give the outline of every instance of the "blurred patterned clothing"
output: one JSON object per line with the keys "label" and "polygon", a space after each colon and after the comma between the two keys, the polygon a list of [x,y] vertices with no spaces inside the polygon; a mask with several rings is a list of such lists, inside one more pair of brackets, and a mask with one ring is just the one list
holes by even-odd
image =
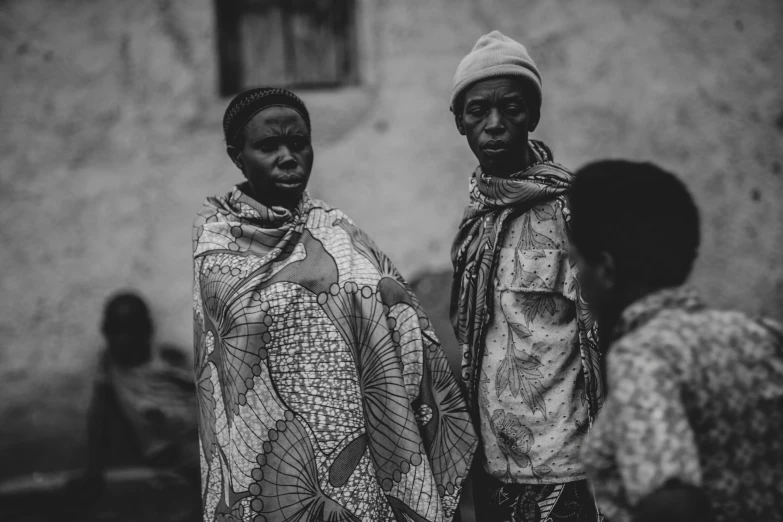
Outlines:
{"label": "blurred patterned clothing", "polygon": [[114,393],[122,413],[129,422],[145,459],[153,461],[161,455],[174,451],[178,454],[176,464],[185,467],[197,467],[196,433],[197,415],[195,388],[192,372],[168,364],[157,358],[138,366],[124,367],[114,363],[108,351],[102,355],[97,382],[108,385]]}
{"label": "blurred patterned clothing", "polygon": [[583,449],[583,457],[594,486],[598,504],[609,522],[629,522],[634,505],[672,478],[702,488],[708,497],[718,521],[750,520],[770,522],[783,520],[783,358],[783,328],[770,320],[754,321],[739,313],[707,310],[693,291],[678,287],[651,294],[628,307],[622,315],[607,357],[608,397]]}
{"label": "blurred patterned clothing", "polygon": [[477,444],[471,420],[455,378],[419,302],[385,254],[343,213],[305,195],[294,210],[265,206],[250,198],[240,185],[225,197],[209,198],[198,217],[194,234],[194,319],[205,520],[286,522],[411,520],[421,522],[451,521]]}

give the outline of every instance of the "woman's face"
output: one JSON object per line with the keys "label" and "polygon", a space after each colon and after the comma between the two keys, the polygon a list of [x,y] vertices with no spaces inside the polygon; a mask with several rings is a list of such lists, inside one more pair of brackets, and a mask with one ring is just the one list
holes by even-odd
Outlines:
{"label": "woman's face", "polygon": [[229,154],[248,180],[256,198],[265,205],[292,208],[297,204],[307,185],[311,173],[314,156],[308,129],[301,115],[294,110],[286,107],[269,107],[256,114],[244,128],[244,144],[242,148],[229,146]]}

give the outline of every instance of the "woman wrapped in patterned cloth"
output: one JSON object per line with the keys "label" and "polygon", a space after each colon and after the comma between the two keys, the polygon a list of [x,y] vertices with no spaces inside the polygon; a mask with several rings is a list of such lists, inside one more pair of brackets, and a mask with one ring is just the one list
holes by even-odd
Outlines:
{"label": "woman wrapped in patterned cloth", "polygon": [[222,197],[208,198],[194,225],[194,313],[204,520],[293,521],[445,521],[453,518],[477,441],[459,388],[419,302],[385,254],[344,213],[312,198],[305,191],[313,163],[309,115],[302,101],[288,90],[265,88],[243,92],[230,103],[223,122],[228,154],[247,180]]}

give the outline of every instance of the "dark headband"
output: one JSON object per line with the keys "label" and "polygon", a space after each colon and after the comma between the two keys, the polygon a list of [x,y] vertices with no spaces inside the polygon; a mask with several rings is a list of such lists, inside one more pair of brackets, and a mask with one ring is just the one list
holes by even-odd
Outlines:
{"label": "dark headband", "polygon": [[241,132],[254,116],[264,109],[275,106],[287,107],[302,115],[309,132],[311,128],[309,114],[302,100],[293,93],[285,89],[279,88],[256,88],[241,93],[232,100],[226,110],[223,121],[224,134],[227,144],[233,145]]}

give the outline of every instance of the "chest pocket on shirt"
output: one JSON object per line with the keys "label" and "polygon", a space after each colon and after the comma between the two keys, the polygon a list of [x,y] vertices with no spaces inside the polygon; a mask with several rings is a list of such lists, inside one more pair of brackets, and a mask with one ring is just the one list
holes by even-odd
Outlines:
{"label": "chest pocket on shirt", "polygon": [[501,254],[497,274],[498,290],[507,297],[500,299],[507,306],[512,303],[506,303],[513,295],[514,303],[513,308],[524,308],[527,323],[537,315],[551,317],[555,324],[570,322],[574,318],[576,293],[575,271],[571,268],[566,251],[557,249],[522,250],[513,248],[503,248]]}
{"label": "chest pocket on shirt", "polygon": [[566,251],[551,249],[523,250],[508,248],[504,248],[501,256],[501,260],[498,279],[499,289],[519,292],[558,293],[572,301],[576,299],[575,271],[571,268]]}

